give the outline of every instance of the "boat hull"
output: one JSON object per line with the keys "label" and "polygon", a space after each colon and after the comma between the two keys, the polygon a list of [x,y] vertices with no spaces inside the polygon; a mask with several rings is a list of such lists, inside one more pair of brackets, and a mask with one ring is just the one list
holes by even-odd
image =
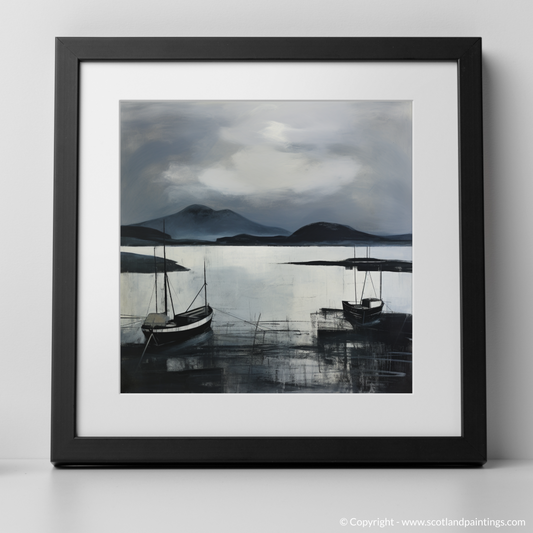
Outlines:
{"label": "boat hull", "polygon": [[195,309],[191,311],[174,316],[174,320],[168,322],[164,325],[151,325],[143,324],[141,329],[146,339],[152,338],[156,345],[160,345],[183,342],[196,336],[206,331],[210,328],[213,315],[212,307],[208,306]]}
{"label": "boat hull", "polygon": [[375,299],[371,299],[371,302],[376,304],[374,306],[358,304],[346,301],[342,301],[345,318],[353,324],[354,323],[358,325],[368,325],[377,321],[381,315],[384,305],[383,301]]}

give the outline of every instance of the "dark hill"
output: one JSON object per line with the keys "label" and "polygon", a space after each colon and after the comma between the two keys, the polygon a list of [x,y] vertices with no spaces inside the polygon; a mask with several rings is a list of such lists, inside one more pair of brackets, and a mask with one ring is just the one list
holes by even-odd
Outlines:
{"label": "dark hill", "polygon": [[[164,259],[161,257],[156,257],[126,252],[121,252],[121,272],[148,273],[153,274],[156,268],[159,273],[164,272]],[[167,259],[166,264],[166,268],[167,272],[184,271],[190,270],[180,265],[175,261]]]}
{"label": "dark hill", "polygon": [[323,243],[327,242],[350,241],[361,241],[366,242],[383,241],[381,237],[358,231],[349,226],[345,225],[325,222],[317,222],[305,226],[299,229],[287,238],[288,242],[302,243],[305,242],[318,242]]}
{"label": "dark hill", "polygon": [[[153,228],[138,226],[121,226],[121,246],[156,246],[165,244],[169,245],[188,244],[188,242],[179,241],[174,239],[168,234]],[[195,243],[200,244],[204,242],[197,240],[191,242],[193,245]]]}
{"label": "dark hill", "polygon": [[339,224],[324,222],[318,222],[302,227],[289,236],[253,236],[245,234],[217,239],[217,243],[235,245],[311,245],[315,244],[326,245],[330,244],[334,245],[360,243],[378,243],[387,242],[384,238],[374,235],[358,231],[348,226]]}
{"label": "dark hill", "polygon": [[121,237],[125,237],[143,239],[147,240],[162,241],[170,239],[172,237],[168,234],[153,228],[148,227],[132,226],[121,226]]}

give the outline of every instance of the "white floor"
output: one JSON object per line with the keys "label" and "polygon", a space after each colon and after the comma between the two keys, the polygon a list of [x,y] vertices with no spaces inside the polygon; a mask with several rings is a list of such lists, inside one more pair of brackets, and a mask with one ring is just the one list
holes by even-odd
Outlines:
{"label": "white floor", "polygon": [[[493,461],[478,469],[150,469],[55,469],[45,460],[2,460],[0,464],[0,532],[5,533],[96,533],[119,532],[132,533],[187,532],[291,532],[320,533],[340,531],[395,529],[405,531],[422,531],[437,528],[401,524],[402,520],[477,520],[479,524],[493,519],[492,525],[466,527],[462,525],[445,527],[445,531],[496,530],[496,521],[525,520],[525,526],[507,526],[501,530],[533,531],[533,461]],[[389,520],[363,528],[361,520]]]}

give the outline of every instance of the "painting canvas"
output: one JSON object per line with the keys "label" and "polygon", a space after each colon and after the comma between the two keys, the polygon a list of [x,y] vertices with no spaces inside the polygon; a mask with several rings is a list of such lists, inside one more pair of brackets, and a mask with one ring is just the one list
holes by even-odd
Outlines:
{"label": "painting canvas", "polygon": [[121,165],[121,267],[120,278],[121,388],[122,393],[336,393],[412,393],[412,101],[121,101],[119,117]]}

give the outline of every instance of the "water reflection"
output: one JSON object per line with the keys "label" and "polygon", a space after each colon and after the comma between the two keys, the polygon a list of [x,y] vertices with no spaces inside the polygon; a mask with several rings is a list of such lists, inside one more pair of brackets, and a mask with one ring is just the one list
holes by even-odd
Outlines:
{"label": "water reflection", "polygon": [[[354,254],[351,248],[299,247],[176,247],[167,249],[168,256],[187,267],[188,272],[175,272],[169,277],[171,286],[176,289],[176,305],[179,310],[190,302],[203,282],[203,264],[207,264],[208,299],[215,312],[210,330],[182,344],[163,346],[149,345],[145,352],[139,322],[154,305],[154,280],[149,274],[123,273],[121,277],[122,348],[122,391],[128,393],[374,393],[411,393],[411,274],[406,272],[385,272],[383,280],[385,311],[377,323],[363,328],[347,322],[340,307],[342,300],[352,296],[355,282],[364,283],[364,274],[348,270],[342,264],[330,265],[330,260],[342,261]],[[391,259],[410,260],[410,247],[384,247],[375,250],[374,255]],[[328,260],[324,265],[302,264],[314,260]],[[153,249],[136,249],[138,253],[153,254]]]}
{"label": "water reflection", "polygon": [[258,393],[411,393],[411,361],[410,316],[397,314],[383,315],[382,321],[370,328],[354,328],[342,318],[342,310],[322,310],[311,318],[317,328],[312,332],[299,330],[296,323],[258,321],[254,324],[235,321],[220,322],[209,331],[198,337],[180,345],[150,347],[142,357],[143,345],[127,345],[122,347],[122,392]]}

